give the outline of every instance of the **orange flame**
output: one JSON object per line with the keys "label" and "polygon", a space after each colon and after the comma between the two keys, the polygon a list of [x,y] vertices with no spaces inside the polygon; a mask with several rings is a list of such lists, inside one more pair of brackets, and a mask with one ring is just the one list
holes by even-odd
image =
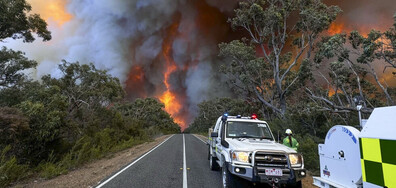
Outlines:
{"label": "orange flame", "polygon": [[177,22],[173,24],[169,27],[168,33],[168,37],[164,40],[162,48],[162,54],[166,62],[166,70],[164,74],[164,80],[163,82],[166,88],[165,92],[159,97],[159,99],[165,106],[165,111],[167,111],[173,117],[175,122],[184,130],[186,127],[186,123],[184,119],[180,114],[181,114],[182,106],[176,95],[171,89],[171,87],[169,83],[169,79],[171,74],[179,69],[172,57],[172,49],[173,37],[178,34],[177,33],[177,29],[179,25]]}
{"label": "orange flame", "polygon": [[[328,97],[332,97],[335,93],[335,90],[333,88],[329,87],[328,90]],[[339,91],[338,90],[338,92],[339,92]]]}
{"label": "orange flame", "polygon": [[331,35],[333,35],[338,34],[344,32],[345,32],[344,24],[343,23],[339,23],[333,22],[330,26],[328,30],[326,31]]}

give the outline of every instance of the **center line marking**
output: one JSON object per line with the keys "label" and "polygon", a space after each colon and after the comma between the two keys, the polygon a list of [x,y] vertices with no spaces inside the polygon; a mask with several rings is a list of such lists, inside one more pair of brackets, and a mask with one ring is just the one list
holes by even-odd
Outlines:
{"label": "center line marking", "polygon": [[187,188],[187,174],[186,161],[185,146],[185,136],[183,133],[183,188]]}

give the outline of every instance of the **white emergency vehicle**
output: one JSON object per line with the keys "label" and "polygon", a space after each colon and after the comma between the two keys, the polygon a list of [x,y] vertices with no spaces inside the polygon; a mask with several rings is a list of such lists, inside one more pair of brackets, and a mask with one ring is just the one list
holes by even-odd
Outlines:
{"label": "white emergency vehicle", "polygon": [[254,183],[266,183],[275,186],[285,185],[288,187],[301,187],[301,180],[306,174],[304,167],[303,156],[292,149],[276,142],[268,124],[264,121],[258,120],[254,114],[252,117],[230,116],[226,114],[219,117],[213,129],[209,129],[209,152],[208,154],[210,169],[215,170],[222,169],[222,175],[223,187],[227,188],[232,187],[241,187],[241,178]]}
{"label": "white emergency vehicle", "polygon": [[332,127],[327,133],[324,144],[319,144],[318,146],[320,161],[320,177],[313,177],[313,184],[322,188],[369,188],[396,187],[396,125],[395,120],[396,110],[396,106],[375,108],[360,132],[355,127],[338,125]]}

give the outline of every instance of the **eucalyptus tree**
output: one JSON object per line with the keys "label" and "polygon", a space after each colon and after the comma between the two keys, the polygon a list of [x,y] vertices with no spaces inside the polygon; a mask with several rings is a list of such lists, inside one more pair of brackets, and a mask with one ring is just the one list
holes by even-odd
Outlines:
{"label": "eucalyptus tree", "polygon": [[337,15],[341,10],[336,6],[328,6],[319,0],[252,0],[248,1],[240,2],[239,6],[235,11],[235,16],[229,20],[233,29],[240,30],[247,35],[242,39],[220,44],[220,55],[228,59],[231,62],[223,66],[223,72],[228,76],[230,85],[240,94],[250,101],[262,103],[263,111],[269,110],[274,114],[282,117],[286,113],[287,107],[287,97],[291,95],[308,78],[310,78],[310,60],[315,41],[321,32],[328,29],[329,25],[334,21]]}
{"label": "eucalyptus tree", "polygon": [[[389,106],[395,104],[395,98],[396,94],[392,93],[393,88],[388,85],[384,76],[387,75],[396,74],[395,72],[388,72],[396,69],[395,59],[396,61],[396,23],[390,28],[384,32],[372,30],[365,37],[357,31],[353,31],[348,34],[338,34],[331,36],[322,38],[321,42],[318,43],[318,49],[315,55],[315,61],[319,67],[328,67],[328,77],[323,73],[323,69],[315,70],[325,81],[334,94],[332,95],[316,93],[307,88],[308,92],[313,99],[322,102],[323,106],[328,109],[334,111],[355,111],[357,103],[353,100],[357,95],[362,100],[363,106],[363,111],[371,111],[374,107],[386,105]],[[382,71],[382,73],[378,71],[379,67]]]}
{"label": "eucalyptus tree", "polygon": [[37,66],[37,62],[36,62],[25,57],[24,53],[19,51],[16,51],[2,47],[0,50],[0,89],[4,88],[8,88],[13,86],[18,83],[23,82],[21,81],[27,80],[27,76],[21,71],[23,71],[27,69],[34,68]]}
{"label": "eucalyptus tree", "polygon": [[107,107],[124,96],[124,91],[119,81],[119,79],[108,74],[106,70],[99,70],[92,64],[80,64],[79,62],[71,63],[63,60],[61,64],[59,64],[59,69],[61,73],[60,78],[55,78],[48,75],[42,77],[43,84],[49,87],[58,87],[60,90],[62,95],[66,97],[68,102],[68,111],[70,115],[78,111],[83,108],[90,110],[94,110],[97,108]]}

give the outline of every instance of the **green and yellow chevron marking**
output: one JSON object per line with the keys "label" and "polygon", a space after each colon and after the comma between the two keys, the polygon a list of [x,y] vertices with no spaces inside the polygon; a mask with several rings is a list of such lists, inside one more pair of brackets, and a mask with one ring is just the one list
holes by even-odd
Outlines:
{"label": "green and yellow chevron marking", "polygon": [[396,140],[388,140],[372,138],[359,138],[361,159],[362,175],[363,181],[378,185],[379,186],[396,187],[396,178],[393,177],[396,171]]}

